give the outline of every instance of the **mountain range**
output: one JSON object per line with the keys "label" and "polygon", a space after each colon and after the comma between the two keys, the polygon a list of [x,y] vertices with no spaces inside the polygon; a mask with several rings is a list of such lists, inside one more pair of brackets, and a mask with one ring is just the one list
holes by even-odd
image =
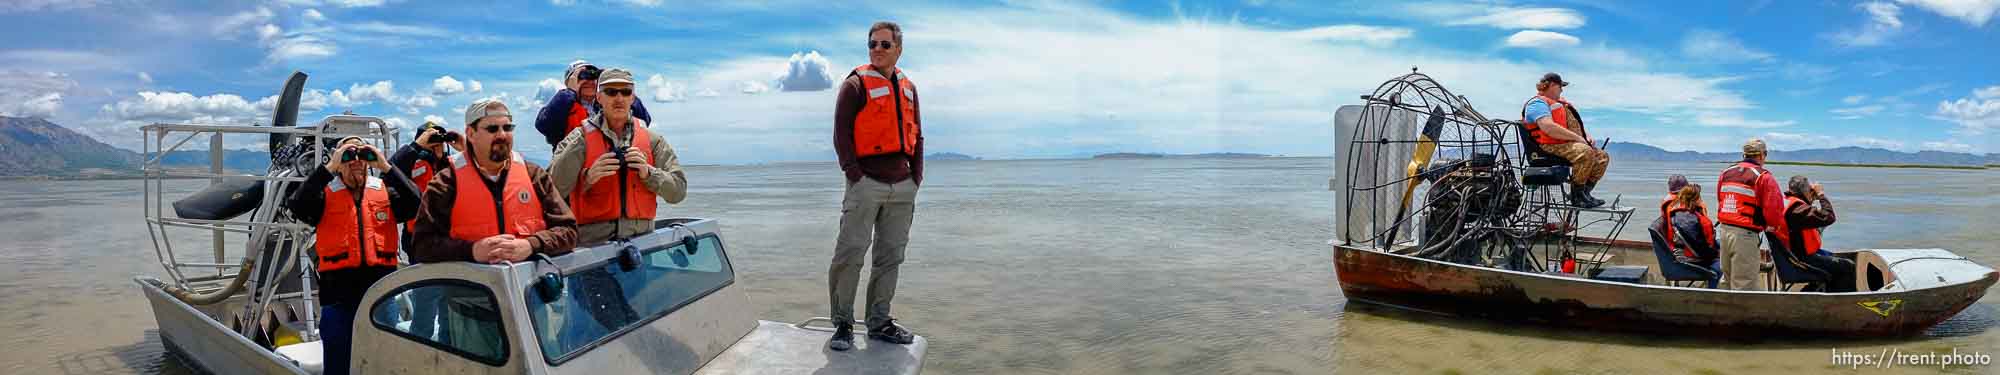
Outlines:
{"label": "mountain range", "polygon": [[[0,116],[0,177],[78,177],[135,175],[144,157],[138,153],[113,146],[42,119]],[[1876,148],[1841,147],[1837,148],[1783,151],[1773,150],[1770,159],[1775,161],[1853,164],[1899,164],[1967,166],[2000,165],[2000,154],[1980,155],[1939,151],[1901,152]],[[1606,147],[1614,159],[1683,162],[1718,162],[1739,160],[1740,154],[1732,152],[1669,151],[1641,143],[1615,142]],[[267,153],[260,150],[227,150],[224,159],[225,168],[240,171],[263,171],[269,166]],[[206,151],[178,151],[161,156],[161,163],[171,167],[208,167],[209,163]],[[1108,153],[1083,156],[1089,158],[1239,157],[1260,157],[1265,155],[1238,153],[1218,153],[1195,155],[1174,155],[1143,153]],[[975,158],[952,153],[939,153],[940,159]]]}

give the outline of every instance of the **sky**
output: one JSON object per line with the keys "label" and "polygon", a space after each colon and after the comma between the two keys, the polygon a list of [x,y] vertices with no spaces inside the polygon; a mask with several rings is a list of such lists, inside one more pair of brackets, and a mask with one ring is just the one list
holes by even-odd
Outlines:
{"label": "sky", "polygon": [[[561,71],[576,58],[635,72],[656,133],[674,145],[684,164],[729,164],[832,160],[832,115],[838,80],[866,60],[866,28],[876,20],[897,21],[906,33],[901,66],[920,88],[927,151],[963,153],[991,159],[1069,157],[1116,151],[1180,153],[1245,152],[1285,155],[1332,155],[1332,114],[1386,80],[1418,68],[1495,118],[1517,113],[1543,72],[1559,72],[1572,83],[1565,95],[1586,114],[1593,136],[1651,144],[1671,150],[1732,151],[1748,137],[1762,137],[1778,150],[1857,146],[1909,151],[1998,152],[1994,134],[2000,126],[2000,0],[1539,2],[1224,1],[1220,2],[917,2],[892,4],[827,1],[718,2],[557,0],[500,3],[378,0],[314,0],[181,2],[101,0],[13,0],[1,2],[0,115],[43,117],[124,149],[140,149],[139,126],[155,122],[268,123],[274,96],[290,71],[310,73],[301,123],[344,112],[375,116],[408,128],[430,119],[458,127],[467,104],[488,97],[508,102],[523,126],[560,86]],[[549,147],[537,132],[519,132],[517,148],[546,156]]]}

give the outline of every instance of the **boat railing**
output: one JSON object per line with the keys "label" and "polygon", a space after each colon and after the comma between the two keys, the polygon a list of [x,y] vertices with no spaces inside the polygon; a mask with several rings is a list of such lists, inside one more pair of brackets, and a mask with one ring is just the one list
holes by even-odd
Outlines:
{"label": "boat railing", "polygon": [[[273,303],[295,300],[306,327],[301,333],[310,341],[316,323],[311,253],[312,227],[293,219],[284,207],[288,194],[312,169],[326,162],[325,141],[352,136],[367,139],[387,150],[399,139],[399,130],[378,117],[348,115],[328,116],[318,124],[294,127],[211,124],[159,123],[143,126],[143,212],[157,259],[166,272],[169,286],[184,293],[183,302],[219,302],[246,290],[251,295],[235,322],[260,322]],[[226,191],[224,183],[259,187],[262,195],[248,212],[213,218],[185,218],[168,206],[180,198],[167,197],[169,180],[193,180],[208,179],[210,188],[193,194],[220,194],[232,202],[258,190]],[[265,149],[263,155],[270,163],[260,171],[233,170],[227,166],[232,145]],[[205,154],[209,166],[188,168],[170,167],[170,158]],[[281,290],[285,277],[297,270],[297,290]],[[176,244],[186,240],[196,240],[205,231],[207,246]],[[230,262],[231,247],[241,248],[241,262]],[[235,324],[245,335],[262,324]]]}

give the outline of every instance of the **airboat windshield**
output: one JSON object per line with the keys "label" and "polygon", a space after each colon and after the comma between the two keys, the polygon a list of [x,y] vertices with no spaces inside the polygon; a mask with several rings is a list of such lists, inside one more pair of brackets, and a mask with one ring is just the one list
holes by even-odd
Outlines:
{"label": "airboat windshield", "polygon": [[[690,237],[656,236],[643,237],[631,243],[613,243],[571,256],[605,258],[594,264],[563,272],[561,276],[546,276],[528,289],[526,303],[545,361],[558,365],[675,311],[731,283],[733,271],[723,252],[722,240],[713,233]],[[622,261],[627,250],[637,252],[636,262]],[[551,284],[550,277],[562,280]]]}

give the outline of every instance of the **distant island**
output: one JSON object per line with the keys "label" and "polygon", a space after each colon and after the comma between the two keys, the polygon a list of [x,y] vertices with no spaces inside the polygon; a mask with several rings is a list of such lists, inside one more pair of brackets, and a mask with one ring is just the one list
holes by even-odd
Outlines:
{"label": "distant island", "polygon": [[1152,159],[1175,158],[1210,159],[1235,159],[1268,158],[1272,155],[1249,153],[1240,153],[1228,152],[1214,153],[1180,154],[1144,153],[1117,152],[1093,155],[1091,159]]}
{"label": "distant island", "polygon": [[938,152],[929,154],[924,157],[925,160],[934,160],[966,161],[981,160],[981,158],[969,155],[952,152]]}
{"label": "distant island", "polygon": [[[1934,151],[1902,152],[1883,149],[1848,146],[1822,149],[1788,150],[1772,150],[1768,158],[1770,164],[1782,164],[1851,167],[1936,168],[1965,169],[1981,169],[2000,163],[2000,154],[1977,155],[1965,153]],[[1742,159],[1739,152],[1715,152],[1669,151],[1646,144],[1623,142],[1614,142],[1605,148],[1614,160],[1685,162],[1732,162]]]}

